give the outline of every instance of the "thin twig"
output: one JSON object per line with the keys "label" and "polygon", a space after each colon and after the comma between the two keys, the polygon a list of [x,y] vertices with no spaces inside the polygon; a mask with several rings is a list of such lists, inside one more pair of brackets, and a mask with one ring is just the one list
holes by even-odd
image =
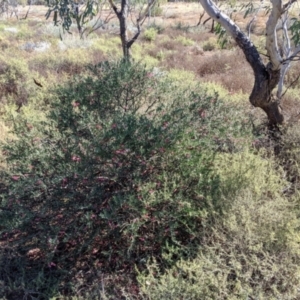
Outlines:
{"label": "thin twig", "polygon": [[295,80],[287,87],[285,91],[282,95],[281,97],[283,97],[291,86],[297,81],[298,81],[300,77],[300,73]]}
{"label": "thin twig", "polygon": [[199,20],[196,26],[196,27],[200,25],[201,25],[201,23],[202,19],[205,14],[205,11],[202,11],[204,12],[200,14]]}
{"label": "thin twig", "polygon": [[282,13],[287,12],[285,11],[289,10],[293,3],[294,3],[298,0],[291,0],[289,1],[284,6],[283,4],[283,9]]}
{"label": "thin twig", "polygon": [[261,52],[258,51],[259,54],[264,56],[268,58],[270,58],[270,56]]}
{"label": "thin twig", "polygon": [[19,20],[26,20],[28,16],[31,6],[30,4],[29,7],[24,17]]}

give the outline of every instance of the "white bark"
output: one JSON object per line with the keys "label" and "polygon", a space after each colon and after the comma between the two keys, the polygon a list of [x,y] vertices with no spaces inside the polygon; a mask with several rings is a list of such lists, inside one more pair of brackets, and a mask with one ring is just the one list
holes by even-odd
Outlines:
{"label": "white bark", "polygon": [[248,34],[248,38],[251,39],[251,32],[253,23],[256,21],[256,14],[251,20],[249,23]]}
{"label": "white bark", "polygon": [[[283,40],[283,54],[285,58],[286,58],[290,57],[291,53],[291,45],[290,38],[288,32],[288,28],[287,24],[288,18],[288,14],[286,11],[282,19]],[[281,73],[280,78],[278,85],[277,96],[278,99],[281,99],[283,90],[284,83],[284,79],[287,72],[290,67],[290,59],[283,64],[283,65],[281,69]]]}
{"label": "white bark", "polygon": [[219,22],[234,39],[237,37],[238,32],[241,32],[240,28],[225,14],[222,12],[220,10],[215,4],[213,1],[209,0],[199,0],[203,8],[209,16],[217,22]]}
{"label": "white bark", "polygon": [[300,45],[296,47],[293,52],[288,58],[284,60],[284,62],[288,61],[292,61],[293,60],[297,57],[298,57],[298,55],[300,52]]}
{"label": "white bark", "polygon": [[270,15],[266,25],[266,46],[267,54],[269,55],[271,64],[271,69],[275,71],[275,70],[279,70],[281,68],[282,58],[279,52],[277,40],[277,34],[276,29],[277,25],[282,13],[283,13],[283,7],[282,0],[271,0],[272,6],[271,14]]}

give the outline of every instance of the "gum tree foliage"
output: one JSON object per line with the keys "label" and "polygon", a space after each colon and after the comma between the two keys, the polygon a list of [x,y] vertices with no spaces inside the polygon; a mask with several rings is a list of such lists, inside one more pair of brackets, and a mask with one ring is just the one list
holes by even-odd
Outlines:
{"label": "gum tree foliage", "polygon": [[[116,1],[112,0],[104,1],[106,0],[88,0],[83,3],[81,3],[75,0],[47,0],[47,2],[49,9],[46,15],[46,19],[53,15],[53,20],[56,25],[61,25],[64,29],[68,31],[73,23],[75,23],[80,34],[83,34],[85,25],[100,14],[107,5],[117,17],[119,22],[120,30],[120,37],[122,45],[123,55],[126,60],[129,60],[131,56],[130,49],[141,33],[141,28],[146,19],[150,14],[151,9],[155,4],[157,0],[137,0],[133,1],[125,0]],[[130,25],[135,33],[131,34],[130,35],[129,27]],[[106,22],[111,18],[111,14],[103,21]]]}
{"label": "gum tree foliage", "polygon": [[299,60],[300,46],[300,21],[297,19],[292,19],[290,15],[296,0],[291,0],[287,1],[277,0],[264,1],[256,2],[252,1],[243,6],[245,9],[245,16],[253,13],[253,18],[249,25],[250,27],[255,19],[257,12],[261,9],[265,9],[266,14],[268,14],[268,18],[265,29],[266,39],[267,63],[265,63],[257,49],[251,40],[250,34],[243,32],[232,19],[232,18],[225,13],[216,2],[209,0],[199,0],[203,8],[212,19],[221,25],[234,40],[243,52],[254,73],[255,81],[250,98],[251,104],[264,110],[268,117],[271,126],[281,124],[286,120],[280,104],[283,94],[284,79],[292,60]]}
{"label": "gum tree foliage", "polygon": [[53,21],[55,25],[61,25],[63,29],[69,32],[71,25],[75,23],[80,34],[83,34],[84,26],[95,17],[101,11],[102,7],[102,3],[99,1],[89,0],[85,1],[84,5],[78,1],[68,0],[46,0],[47,4],[49,8],[46,14],[47,20],[51,16],[53,16]]}

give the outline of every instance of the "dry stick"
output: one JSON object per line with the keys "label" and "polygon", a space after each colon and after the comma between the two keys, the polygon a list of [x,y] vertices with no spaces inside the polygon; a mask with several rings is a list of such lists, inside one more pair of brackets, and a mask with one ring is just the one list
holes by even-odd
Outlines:
{"label": "dry stick", "polygon": [[[134,13],[132,7],[130,13],[129,11],[130,15],[130,18],[132,23],[137,27],[136,23],[134,22],[137,20],[134,20],[135,15],[134,17],[133,14]],[[140,16],[140,11],[139,14]]]}
{"label": "dry stick", "polygon": [[110,5],[118,17],[119,17],[120,13],[121,12],[119,12],[117,7],[113,1],[114,0],[109,0]]}
{"label": "dry stick", "polygon": [[26,20],[28,16],[31,6],[32,5],[30,5],[27,11],[25,16],[19,20]]}
{"label": "dry stick", "polygon": [[283,6],[283,12],[281,13],[283,13],[289,9],[293,3],[294,3],[298,0],[290,0],[289,2],[284,5]]}
{"label": "dry stick", "polygon": [[212,24],[210,32],[213,33],[214,33],[214,28],[215,22],[213,18],[212,23]]}
{"label": "dry stick", "polygon": [[[94,32],[104,25],[108,24],[114,17],[115,16],[110,14],[112,14],[111,10],[108,15],[104,20],[103,23],[97,26],[96,26],[98,22],[101,18],[101,12],[97,20],[88,33],[87,36],[92,33]],[[87,28],[85,28],[82,33],[81,36],[82,38],[83,34],[87,31]]]}
{"label": "dry stick", "polygon": [[253,24],[256,20],[258,14],[262,7],[263,3],[263,1],[261,1],[259,6],[256,12],[255,13],[255,14],[251,20],[249,24],[248,34],[248,38],[250,39],[252,26]]}
{"label": "dry stick", "polygon": [[149,14],[149,12],[155,4],[156,2],[156,0],[151,0],[148,4],[143,14],[140,12],[138,19],[136,21],[136,26],[138,31],[137,32],[128,43],[128,47],[129,49],[132,45],[137,39],[141,32],[141,25],[142,27],[144,23]]}
{"label": "dry stick", "polygon": [[205,14],[205,10],[201,15],[200,13],[200,17],[198,22],[196,26],[202,25],[201,24],[202,19]]}
{"label": "dry stick", "polygon": [[300,73],[295,80],[287,87],[285,91],[282,95],[281,98],[285,95],[288,90],[295,82],[299,80],[300,76]]}
{"label": "dry stick", "polygon": [[211,21],[211,17],[207,18],[203,23],[204,26],[210,19]]}
{"label": "dry stick", "polygon": [[209,17],[203,22],[203,26],[209,21],[212,19],[212,23],[210,32],[213,33],[214,31],[214,19],[213,19],[210,17]]}
{"label": "dry stick", "polygon": [[299,60],[299,56],[298,56],[300,52],[300,45],[298,45],[294,51],[292,55],[289,56],[289,57],[284,60],[282,60],[282,64],[283,63],[291,61]]}

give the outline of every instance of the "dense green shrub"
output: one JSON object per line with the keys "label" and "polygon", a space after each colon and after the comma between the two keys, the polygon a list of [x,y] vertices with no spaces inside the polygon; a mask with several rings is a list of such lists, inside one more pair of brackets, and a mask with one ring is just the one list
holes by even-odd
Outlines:
{"label": "dense green shrub", "polygon": [[[73,78],[70,83],[55,90],[52,96],[51,109],[46,118],[33,124],[21,114],[11,120],[16,138],[3,146],[7,167],[2,173],[0,224],[2,247],[0,257],[1,281],[5,283],[5,293],[20,297],[29,290],[34,297],[47,298],[56,294],[74,294],[80,290],[82,295],[93,290],[98,293],[99,280],[108,294],[113,294],[112,299],[120,298],[122,293],[138,294],[134,265],[140,270],[145,269],[147,260],[153,256],[160,261],[160,269],[169,268],[183,257],[189,258],[196,257],[198,249],[205,238],[219,206],[222,193],[219,176],[212,171],[215,152],[234,153],[243,149],[249,136],[248,122],[238,122],[240,108],[227,106],[216,95],[208,97],[202,90],[183,90],[177,85],[137,64],[115,63],[106,62],[90,68],[83,76]],[[99,278],[99,271],[104,277]]]}

